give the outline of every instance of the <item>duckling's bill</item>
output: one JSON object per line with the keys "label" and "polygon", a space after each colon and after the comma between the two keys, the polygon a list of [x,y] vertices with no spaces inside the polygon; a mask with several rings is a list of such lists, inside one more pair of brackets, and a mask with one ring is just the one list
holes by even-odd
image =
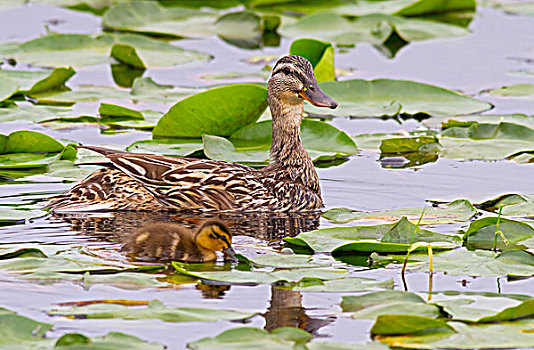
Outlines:
{"label": "duckling's bill", "polygon": [[223,253],[225,257],[225,260],[232,261],[237,261],[236,253],[233,248],[232,246],[229,246],[223,250]]}

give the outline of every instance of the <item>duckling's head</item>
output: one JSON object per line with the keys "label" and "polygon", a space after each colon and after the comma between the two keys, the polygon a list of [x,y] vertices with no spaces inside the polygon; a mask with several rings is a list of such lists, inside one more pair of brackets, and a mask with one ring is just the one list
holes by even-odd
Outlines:
{"label": "duckling's head", "polygon": [[338,106],[337,102],[323,92],[319,87],[314,75],[311,63],[306,59],[300,56],[291,55],[282,57],[275,65],[268,83],[269,96],[278,100],[283,104],[290,105],[296,105],[303,104],[305,99],[317,107],[327,107],[334,109]]}
{"label": "duckling's head", "polygon": [[225,224],[217,220],[209,220],[202,223],[197,230],[197,234],[195,240],[201,247],[213,251],[221,251],[229,258],[235,259],[235,252],[231,245],[232,239],[232,235],[231,233]]}

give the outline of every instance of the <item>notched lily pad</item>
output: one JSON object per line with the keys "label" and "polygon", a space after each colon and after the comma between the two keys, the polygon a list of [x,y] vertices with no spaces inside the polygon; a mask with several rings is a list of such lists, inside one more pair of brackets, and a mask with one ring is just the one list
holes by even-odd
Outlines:
{"label": "notched lily pad", "polygon": [[296,39],[291,45],[289,51],[289,55],[296,55],[304,57],[310,61],[314,69],[314,74],[318,82],[329,81],[336,80],[334,65],[334,48],[330,43],[312,39]]}

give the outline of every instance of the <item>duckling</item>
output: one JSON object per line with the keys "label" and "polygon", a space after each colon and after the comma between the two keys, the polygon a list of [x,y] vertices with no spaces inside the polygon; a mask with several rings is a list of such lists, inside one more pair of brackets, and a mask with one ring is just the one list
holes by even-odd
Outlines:
{"label": "duckling", "polygon": [[235,259],[235,252],[231,245],[232,235],[226,225],[220,221],[216,220],[208,220],[201,223],[194,231],[177,224],[156,222],[145,225],[126,238],[122,250],[129,254],[150,259],[165,260],[177,260],[187,262],[206,262],[213,261],[217,259],[216,251],[222,251],[227,258]]}
{"label": "duckling", "polygon": [[118,211],[130,210],[137,211],[201,211],[234,212],[314,212],[320,210],[323,206],[319,180],[312,161],[301,141],[300,132],[304,101],[319,107],[337,108],[338,104],[321,90],[315,78],[311,63],[301,56],[284,56],[276,64],[267,85],[267,98],[272,114],[272,140],[270,164],[260,170],[234,163],[206,159],[182,158],[148,154],[124,152],[99,147],[81,146],[107,157],[110,163],[107,167],[96,171],[66,192],[50,199],[48,206],[55,212]]}

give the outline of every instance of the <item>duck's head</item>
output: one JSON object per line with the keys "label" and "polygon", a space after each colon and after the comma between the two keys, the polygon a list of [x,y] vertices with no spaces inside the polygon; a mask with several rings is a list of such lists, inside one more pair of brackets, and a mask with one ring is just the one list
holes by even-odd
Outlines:
{"label": "duck's head", "polygon": [[338,106],[337,102],[323,92],[319,87],[314,75],[311,63],[306,59],[300,56],[291,55],[285,56],[278,60],[273,69],[271,77],[268,82],[269,94],[283,104],[295,105],[302,104],[306,100],[318,107],[327,107],[334,109]]}
{"label": "duck's head", "polygon": [[233,249],[231,244],[232,240],[232,234],[225,224],[217,220],[209,220],[202,223],[197,230],[198,234],[196,236],[195,240],[197,244],[206,249],[213,251],[222,251],[226,257],[230,258],[235,260],[235,252]]}

